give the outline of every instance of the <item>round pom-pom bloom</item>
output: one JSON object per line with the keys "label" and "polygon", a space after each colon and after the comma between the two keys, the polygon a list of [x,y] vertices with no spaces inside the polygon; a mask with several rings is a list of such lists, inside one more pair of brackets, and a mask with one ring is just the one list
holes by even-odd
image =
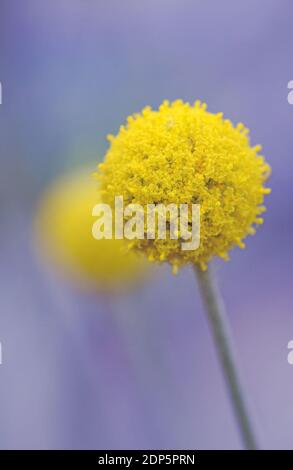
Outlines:
{"label": "round pom-pom bloom", "polygon": [[166,101],[156,110],[147,107],[139,114],[129,117],[126,125],[121,127],[117,136],[109,135],[110,147],[103,163],[99,165],[97,176],[100,182],[103,200],[112,205],[115,196],[123,196],[125,203],[147,204],[200,204],[200,244],[197,250],[182,251],[180,239],[141,239],[133,240],[131,244],[136,250],[144,251],[150,260],[170,262],[175,272],[179,266],[190,262],[199,264],[204,270],[208,261],[215,255],[228,259],[228,251],[235,246],[244,247],[243,239],[249,234],[254,234],[255,226],[262,223],[261,215],[265,209],[263,205],[264,195],[271,191],[263,186],[271,169],[260,154],[261,146],[251,146],[247,128],[241,123],[235,126],[228,119],[224,119],[222,113],[216,114],[208,112],[205,105],[198,101],[193,105],[178,100],[172,103]]}
{"label": "round pom-pom bloom", "polygon": [[125,240],[106,239],[96,240],[92,234],[92,227],[94,220],[92,213],[93,208],[99,201],[99,192],[90,172],[82,169],[61,177],[52,183],[42,196],[36,216],[36,233],[39,249],[46,259],[54,262],[61,272],[73,280],[81,287],[89,287],[101,291],[114,291],[128,287],[136,283],[138,279],[142,278],[146,267],[146,263],[142,256],[129,252]]}

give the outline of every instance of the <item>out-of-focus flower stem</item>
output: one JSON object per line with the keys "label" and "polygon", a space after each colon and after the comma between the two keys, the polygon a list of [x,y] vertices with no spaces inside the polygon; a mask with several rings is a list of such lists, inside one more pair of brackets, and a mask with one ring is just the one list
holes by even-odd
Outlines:
{"label": "out-of-focus flower stem", "polygon": [[199,267],[195,265],[194,268],[197,278],[202,299],[209,321],[217,350],[231,397],[232,402],[244,445],[246,449],[255,450],[258,448],[248,407],[243,387],[239,377],[239,368],[236,361],[235,354],[231,338],[230,328],[226,314],[225,307],[213,274],[210,267],[204,271]]}

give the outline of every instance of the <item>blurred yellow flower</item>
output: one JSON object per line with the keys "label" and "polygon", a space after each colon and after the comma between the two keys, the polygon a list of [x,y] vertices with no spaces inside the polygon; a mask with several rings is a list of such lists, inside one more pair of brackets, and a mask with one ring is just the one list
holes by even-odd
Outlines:
{"label": "blurred yellow flower", "polygon": [[51,184],[42,196],[36,218],[36,229],[39,248],[48,260],[53,260],[63,273],[75,280],[82,286],[89,286],[99,290],[116,290],[130,285],[143,274],[146,264],[143,258],[127,251],[126,242],[122,240],[95,240],[92,235],[92,227],[94,220],[92,213],[93,206],[99,201],[99,191],[90,171],[82,169],[61,177]]}
{"label": "blurred yellow flower", "polygon": [[103,163],[99,165],[97,176],[100,182],[103,201],[113,205],[115,196],[123,196],[125,204],[136,203],[144,206],[148,204],[200,204],[200,247],[193,251],[181,251],[181,240],[139,239],[133,240],[132,245],[135,250],[144,252],[151,261],[166,261],[173,265],[173,270],[186,263],[191,262],[198,264],[204,269],[208,261],[215,255],[228,259],[228,251],[235,246],[244,247],[243,240],[247,235],[255,232],[254,226],[262,223],[261,215],[265,209],[263,205],[264,195],[269,193],[269,189],[263,186],[271,170],[259,153],[261,146],[252,147],[249,140],[248,131],[242,123],[234,127],[230,121],[223,118],[222,113],[212,114],[206,110],[206,105],[198,101],[193,105],[178,100],[172,103],[165,101],[157,111],[147,107],[139,114],[129,117],[126,126],[122,126],[117,136],[109,135],[110,147]]}

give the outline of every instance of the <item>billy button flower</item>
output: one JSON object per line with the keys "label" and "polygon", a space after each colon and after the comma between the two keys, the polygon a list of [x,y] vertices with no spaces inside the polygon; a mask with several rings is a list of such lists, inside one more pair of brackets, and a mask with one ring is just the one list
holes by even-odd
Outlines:
{"label": "billy button flower", "polygon": [[101,187],[103,201],[113,205],[115,196],[122,195],[127,204],[134,203],[144,206],[148,204],[200,204],[200,247],[193,251],[183,251],[179,240],[165,239],[142,239],[132,240],[131,246],[137,251],[145,253],[149,260],[170,263],[175,271],[181,266],[189,263],[193,264],[199,283],[201,293],[211,325],[245,447],[255,449],[257,445],[249,412],[239,377],[225,312],[215,281],[207,264],[216,255],[228,260],[229,252],[235,246],[243,247],[246,236],[255,233],[255,228],[263,222],[261,215],[264,211],[264,196],[270,192],[265,183],[270,173],[270,168],[260,153],[261,146],[251,146],[247,128],[241,123],[235,126],[220,113],[214,114],[207,111],[206,105],[198,101],[193,105],[178,100],[172,103],[164,101],[157,111],[147,107],[140,113],[129,117],[126,125],[122,126],[116,136],[109,135],[110,146],[103,163],[99,166],[97,174]]}
{"label": "billy button flower", "polygon": [[100,199],[100,195],[90,170],[79,169],[60,177],[51,184],[42,195],[37,212],[35,225],[38,244],[43,257],[57,266],[62,273],[82,286],[103,292],[110,292],[128,288],[135,284],[145,274],[146,262],[142,257],[127,250],[126,240],[104,239],[96,241],[92,235],[93,218],[92,213],[93,208]]}
{"label": "billy button flower", "polygon": [[214,114],[207,112],[206,105],[196,101],[194,106],[178,100],[171,104],[165,101],[157,111],[147,107],[139,114],[129,117],[126,126],[122,126],[117,136],[109,135],[110,147],[103,162],[99,167],[98,174],[104,201],[113,204],[115,195],[122,195],[126,203],[137,203],[143,205],[160,203],[167,204],[200,204],[200,247],[194,251],[182,251],[180,241],[176,240],[157,240],[139,239],[132,242],[134,249],[144,252],[150,260],[169,262],[175,270],[190,261],[205,270],[208,261],[216,255],[228,260],[228,252],[235,246],[245,247],[243,240],[247,235],[255,233],[255,227],[263,222],[261,215],[265,210],[263,205],[264,197],[269,191],[264,185],[270,171],[269,167],[260,154],[261,146],[252,147],[249,140],[248,131],[242,123],[234,127],[230,121],[223,118],[222,113]]}

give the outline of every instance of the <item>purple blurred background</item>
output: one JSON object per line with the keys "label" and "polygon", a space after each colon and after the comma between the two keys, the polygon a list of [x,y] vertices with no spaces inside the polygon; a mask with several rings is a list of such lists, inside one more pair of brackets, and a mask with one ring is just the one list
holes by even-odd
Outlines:
{"label": "purple blurred background", "polygon": [[221,111],[235,122],[242,121],[251,129],[252,143],[263,143],[263,151],[273,170],[264,226],[248,241],[246,251],[234,250],[229,263],[218,262],[217,267],[262,448],[273,449],[293,449],[293,367],[287,363],[287,344],[293,337],[292,235],[293,109],[287,102],[287,83],[293,79],[292,58],[292,2],[281,0],[212,1],[178,0],[101,0],[97,1],[69,0],[0,0],[0,79],[3,89],[3,102],[0,106],[0,242],[0,339],[3,351],[3,363],[0,368],[0,446],[4,449],[115,449],[210,449],[241,448],[241,443],[192,271],[187,267],[174,278],[167,267],[160,268],[155,276],[139,289],[106,302],[103,298],[79,292],[52,272],[42,268],[36,255],[31,236],[33,215],[40,193],[55,176],[75,166],[102,160],[107,146],[106,135],[117,130],[128,114],[138,111],[145,105],[158,106],[163,99],[205,100],[211,111]]}

